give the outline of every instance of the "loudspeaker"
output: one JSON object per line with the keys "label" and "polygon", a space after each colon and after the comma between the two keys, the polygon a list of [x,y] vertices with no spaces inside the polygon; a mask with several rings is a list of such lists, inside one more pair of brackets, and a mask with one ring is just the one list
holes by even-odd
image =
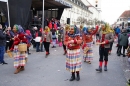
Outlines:
{"label": "loudspeaker", "polygon": [[67,18],[67,24],[70,24],[70,18]]}

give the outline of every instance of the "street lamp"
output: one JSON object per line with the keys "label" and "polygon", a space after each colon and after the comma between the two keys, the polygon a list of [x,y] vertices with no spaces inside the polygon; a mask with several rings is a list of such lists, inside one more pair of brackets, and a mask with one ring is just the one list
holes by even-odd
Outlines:
{"label": "street lamp", "polygon": [[44,30],[44,0],[43,1],[43,9],[42,20],[42,27]]}

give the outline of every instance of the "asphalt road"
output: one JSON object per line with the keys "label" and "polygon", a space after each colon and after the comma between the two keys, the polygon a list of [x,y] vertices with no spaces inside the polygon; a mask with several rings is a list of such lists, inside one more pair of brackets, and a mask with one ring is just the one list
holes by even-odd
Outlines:
{"label": "asphalt road", "polygon": [[[119,58],[123,58],[121,57],[117,57],[115,53],[116,53],[116,48],[114,45],[112,53],[109,57],[108,67],[108,71],[104,71],[101,73],[96,72],[95,69],[98,68],[98,61],[99,57],[98,50],[98,46],[96,45],[93,46],[94,54],[94,58],[91,65],[82,61],[82,69],[80,73],[81,80],[79,81],[75,81],[77,80],[70,82],[69,80],[71,76],[71,73],[65,70],[65,58],[67,58],[63,55],[63,51],[62,47],[52,48],[50,48],[50,54],[46,59],[45,56],[45,52],[35,52],[35,49],[31,49],[30,52],[33,54],[29,55],[27,65],[26,63],[25,71],[23,71],[17,74],[14,74],[15,68],[14,70],[13,63],[13,58],[9,58],[5,53],[5,61],[9,64],[7,65],[0,65],[0,86],[126,86],[126,79],[124,75],[124,71],[122,69],[121,62]],[[81,51],[82,53],[82,50]],[[81,55],[82,57],[82,54]]]}

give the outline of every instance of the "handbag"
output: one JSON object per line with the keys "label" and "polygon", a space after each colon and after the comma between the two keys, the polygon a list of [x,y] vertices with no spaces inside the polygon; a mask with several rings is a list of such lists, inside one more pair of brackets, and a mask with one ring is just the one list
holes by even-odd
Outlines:
{"label": "handbag", "polygon": [[85,47],[84,49],[84,53],[88,52],[88,51],[90,48],[89,47]]}
{"label": "handbag", "polygon": [[40,42],[41,41],[41,37],[37,37],[33,40],[35,40],[35,42]]}
{"label": "handbag", "polygon": [[13,57],[13,53],[9,50],[8,49],[7,54],[11,59]]}

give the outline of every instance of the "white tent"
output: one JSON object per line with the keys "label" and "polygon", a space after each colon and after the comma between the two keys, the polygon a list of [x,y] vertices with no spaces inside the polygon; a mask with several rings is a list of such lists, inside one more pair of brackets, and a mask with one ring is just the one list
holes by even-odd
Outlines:
{"label": "white tent", "polygon": [[10,28],[10,20],[9,11],[9,7],[8,0],[0,0],[0,2],[6,2],[7,3],[7,7],[8,15],[8,22]]}

